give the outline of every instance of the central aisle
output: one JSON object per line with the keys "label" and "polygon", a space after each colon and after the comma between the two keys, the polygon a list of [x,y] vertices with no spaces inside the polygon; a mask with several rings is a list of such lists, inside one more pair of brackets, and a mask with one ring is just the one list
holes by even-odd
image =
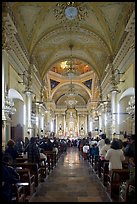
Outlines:
{"label": "central aisle", "polygon": [[105,191],[102,187],[101,183],[100,182],[97,178],[92,171],[92,170],[87,161],[83,160],[83,159],[80,155],[78,149],[75,147],[68,147],[67,152],[62,155],[59,160],[57,165],[53,170],[45,181],[45,182],[41,184],[37,191],[35,195],[31,200],[31,202],[110,202],[109,198],[107,196]]}

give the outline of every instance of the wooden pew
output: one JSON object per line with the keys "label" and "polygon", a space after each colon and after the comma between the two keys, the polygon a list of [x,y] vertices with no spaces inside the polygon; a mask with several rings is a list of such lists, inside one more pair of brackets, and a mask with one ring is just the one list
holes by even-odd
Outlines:
{"label": "wooden pew", "polygon": [[92,158],[90,154],[89,153],[87,159],[90,164],[91,164],[92,160]]}
{"label": "wooden pew", "polygon": [[27,161],[29,159],[25,158],[21,157],[23,158],[18,157],[20,158],[16,158],[16,163],[23,163]]}
{"label": "wooden pew", "polygon": [[126,169],[113,169],[112,172],[107,175],[107,190],[109,193],[112,199],[117,200],[119,199],[120,186],[122,182],[127,181],[129,178],[129,171]]}
{"label": "wooden pew", "polygon": [[96,155],[92,157],[92,164],[93,168],[95,171],[96,173],[98,170],[98,165],[99,155]]}
{"label": "wooden pew", "polygon": [[12,187],[12,202],[25,202],[26,197],[25,194],[25,190],[23,185],[21,186],[20,186],[17,184],[13,184]]}
{"label": "wooden pew", "polygon": [[47,159],[49,167],[49,171],[51,171],[51,168],[52,170],[55,165],[56,167],[56,161],[57,163],[56,156],[56,152],[54,151],[44,151],[44,153],[47,157]]}
{"label": "wooden pew", "polygon": [[126,198],[125,202],[135,202],[136,201],[135,190],[135,185],[129,184],[128,185],[126,194]]}
{"label": "wooden pew", "polygon": [[24,169],[29,169],[30,170],[30,174],[35,176],[35,187],[36,187],[40,184],[41,180],[41,170],[38,165],[37,163],[16,163],[16,167],[22,167]]}
{"label": "wooden pew", "polygon": [[135,202],[135,196],[136,198],[135,193],[135,179],[130,179],[125,182],[122,182],[120,185],[119,201],[120,202]]}
{"label": "wooden pew", "polygon": [[20,169],[22,168],[18,169],[17,168],[17,172],[20,176],[20,182],[16,185],[20,186],[24,186],[25,191],[25,195],[26,197],[28,196],[32,196],[35,191],[36,191],[35,184],[35,176],[31,174],[29,169],[26,168],[22,169],[24,168]]}
{"label": "wooden pew", "polygon": [[101,160],[99,156],[98,162],[97,166],[98,165],[97,169],[98,177],[101,178],[101,168],[103,165],[104,161],[107,161],[105,160]]}
{"label": "wooden pew", "polygon": [[46,178],[49,174],[49,168],[48,161],[43,158],[39,159],[41,160],[40,166],[41,172],[41,176],[42,178]]}
{"label": "wooden pew", "polygon": [[109,167],[108,167],[109,165],[109,161],[104,161],[103,166],[101,166],[101,180],[104,186],[107,186],[107,180],[109,172]]}
{"label": "wooden pew", "polygon": [[56,155],[56,163],[58,161],[61,155],[60,151],[59,150],[58,148],[58,153]]}
{"label": "wooden pew", "polygon": [[[45,178],[49,173],[48,162],[44,159],[46,158],[40,158],[40,163],[39,167],[41,168],[41,176]],[[26,158],[21,157],[23,158],[16,158],[16,163],[25,163],[29,160]]]}

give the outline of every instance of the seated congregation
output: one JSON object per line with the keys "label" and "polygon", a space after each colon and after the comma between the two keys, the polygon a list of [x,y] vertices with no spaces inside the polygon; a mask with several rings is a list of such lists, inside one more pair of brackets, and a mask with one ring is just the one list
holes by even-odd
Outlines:
{"label": "seated congregation", "polygon": [[110,197],[113,202],[117,201],[120,202],[135,202],[135,135],[130,136],[126,141],[122,141],[116,138],[111,141],[107,138],[105,134],[101,134],[99,138],[94,139],[89,137],[73,141],[67,140],[59,139],[55,137],[51,139],[47,137],[39,138],[37,137],[25,138],[25,141],[20,141],[9,140],[5,150],[2,154],[2,200],[5,202],[29,202],[34,194],[36,193],[39,186],[42,182],[46,182],[46,179],[53,169],[57,166],[58,160],[62,154],[66,152],[68,148],[78,148],[81,159],[86,160],[83,162],[88,162],[93,171],[92,171],[94,175],[98,178],[103,187]]}
{"label": "seated congregation", "polygon": [[25,138],[25,142],[21,141],[15,141],[11,139],[7,143],[6,149],[2,153],[2,201],[6,203],[7,202],[29,202],[32,197],[35,193],[41,182],[45,182],[45,178],[50,174],[53,169],[57,164],[59,157],[65,152],[67,148],[65,140],[56,140],[56,137],[52,143],[50,139],[44,137],[40,139],[36,137],[31,137],[30,140],[27,138]]}
{"label": "seated congregation", "polygon": [[127,141],[120,141],[122,140],[116,138],[111,141],[107,138],[105,134],[103,134],[100,136],[101,137],[94,140],[93,138],[88,140],[84,138],[80,141],[79,146],[79,150],[84,160],[87,160],[90,164],[93,171],[98,178],[108,194],[112,200],[112,202],[118,201],[119,202],[135,202],[135,135],[132,135],[125,140]]}

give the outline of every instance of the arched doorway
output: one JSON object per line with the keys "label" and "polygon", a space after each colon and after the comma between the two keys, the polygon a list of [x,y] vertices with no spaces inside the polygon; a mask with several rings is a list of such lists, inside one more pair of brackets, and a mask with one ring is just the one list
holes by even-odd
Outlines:
{"label": "arched doorway", "polygon": [[13,100],[14,104],[14,106],[16,109],[16,110],[15,114],[12,114],[11,117],[11,138],[15,140],[15,141],[19,139],[22,139],[23,141],[24,130],[23,132],[24,128],[24,100],[20,93],[17,90],[13,89],[9,89],[8,94],[8,98],[12,100]]}
{"label": "arched doorway", "polygon": [[120,133],[125,133],[125,132],[129,135],[134,134],[135,132],[135,118],[127,112],[127,108],[129,105],[129,101],[131,96],[135,96],[135,89],[132,87],[129,88],[123,92],[119,100],[119,121]]}

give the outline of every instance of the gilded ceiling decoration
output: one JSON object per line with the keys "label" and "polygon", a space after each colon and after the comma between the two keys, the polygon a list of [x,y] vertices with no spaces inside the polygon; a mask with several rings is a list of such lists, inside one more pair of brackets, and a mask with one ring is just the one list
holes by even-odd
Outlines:
{"label": "gilded ceiling decoration", "polygon": [[[65,76],[66,71],[70,69],[70,65],[71,65],[73,69],[74,66],[74,72],[76,72],[76,75],[80,75],[88,72],[92,70],[91,69],[89,65],[82,61],[77,59],[72,59],[72,65],[70,60],[69,58],[64,61],[59,62],[54,65],[53,64],[53,68],[52,66],[51,69],[49,70],[62,75]],[[67,74],[66,75],[67,77]]]}

